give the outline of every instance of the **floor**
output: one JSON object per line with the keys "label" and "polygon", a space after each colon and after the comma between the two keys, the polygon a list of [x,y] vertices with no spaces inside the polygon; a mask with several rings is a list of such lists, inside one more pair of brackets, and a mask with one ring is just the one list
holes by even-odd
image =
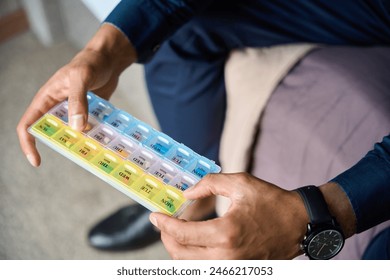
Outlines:
{"label": "floor", "polygon": [[[77,51],[68,43],[64,42],[49,48],[43,48],[31,33],[26,32],[0,45],[0,123],[1,135],[0,140],[2,168],[0,170],[0,259],[165,259],[169,258],[161,242],[141,250],[117,253],[101,252],[89,247],[86,237],[89,228],[102,218],[119,208],[133,202],[125,196],[94,176],[45,146],[38,143],[38,147],[42,157],[42,164],[40,168],[31,167],[20,150],[15,128],[23,112],[38,89],[56,70],[67,62]],[[113,104],[126,110],[141,119],[157,126],[147,97],[144,92],[133,92],[128,98],[127,92],[139,88],[131,84],[131,79],[127,79],[112,99]],[[128,73],[124,76],[142,80],[142,74],[138,73]]]}

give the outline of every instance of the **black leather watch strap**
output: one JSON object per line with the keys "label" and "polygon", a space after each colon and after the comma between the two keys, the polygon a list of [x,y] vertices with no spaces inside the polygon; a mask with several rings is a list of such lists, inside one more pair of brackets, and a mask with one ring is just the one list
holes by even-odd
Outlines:
{"label": "black leather watch strap", "polygon": [[306,186],[296,189],[296,190],[300,195],[303,200],[309,216],[310,222],[314,225],[325,223],[329,223],[332,222],[332,217],[329,212],[328,207],[324,198],[320,190],[315,186]]}

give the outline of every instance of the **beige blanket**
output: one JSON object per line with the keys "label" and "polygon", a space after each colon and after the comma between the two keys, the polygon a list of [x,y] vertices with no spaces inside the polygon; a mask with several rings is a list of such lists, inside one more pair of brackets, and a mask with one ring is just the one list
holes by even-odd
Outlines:
{"label": "beige blanket", "polygon": [[[225,79],[227,95],[227,109],[220,149],[220,157],[222,172],[229,173],[247,171],[251,150],[257,130],[260,116],[271,94],[278,84],[293,66],[308,52],[315,47],[315,45],[305,44],[296,44],[292,45],[286,45],[267,48],[250,48],[242,50],[237,50],[232,53],[225,67]],[[229,203],[218,197],[217,211],[220,216],[227,210]]]}

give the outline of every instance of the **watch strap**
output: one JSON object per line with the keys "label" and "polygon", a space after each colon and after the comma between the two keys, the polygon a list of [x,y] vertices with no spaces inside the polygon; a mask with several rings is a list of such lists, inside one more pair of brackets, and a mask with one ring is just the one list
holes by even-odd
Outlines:
{"label": "watch strap", "polygon": [[321,192],[318,187],[314,186],[304,186],[295,190],[298,192],[302,199],[309,216],[311,224],[315,225],[320,224],[327,223],[331,223],[333,219],[330,213],[326,202]]}

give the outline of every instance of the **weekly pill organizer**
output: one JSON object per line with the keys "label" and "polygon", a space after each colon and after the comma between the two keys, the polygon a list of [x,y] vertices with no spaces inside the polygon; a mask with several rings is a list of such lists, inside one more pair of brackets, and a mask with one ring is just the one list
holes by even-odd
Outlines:
{"label": "weekly pill organizer", "polygon": [[178,217],[191,202],[183,197],[183,191],[194,185],[207,174],[220,172],[221,168],[212,161],[198,154],[183,144],[176,141],[165,134],[155,129],[126,112],[115,107],[109,102],[89,92],[87,94],[89,115],[86,129],[82,132],[73,130],[68,124],[68,105],[66,100],[59,104],[43,116],[29,128],[29,132],[35,137],[56,151],[73,161],[145,207],[150,210]]}

